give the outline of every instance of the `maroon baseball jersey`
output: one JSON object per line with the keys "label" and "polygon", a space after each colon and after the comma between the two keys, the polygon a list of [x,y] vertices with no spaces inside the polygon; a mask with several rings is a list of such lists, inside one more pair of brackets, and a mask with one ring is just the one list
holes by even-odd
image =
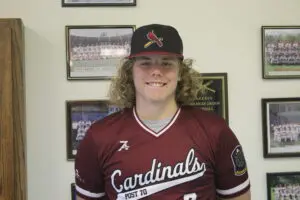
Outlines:
{"label": "maroon baseball jersey", "polygon": [[165,200],[181,199],[186,200],[215,200],[217,195],[223,198],[234,197],[240,195],[248,190],[250,186],[246,164],[241,145],[236,137],[222,118],[213,113],[190,107],[180,107],[169,123],[160,132],[155,132],[148,128],[139,118],[134,109],[127,109],[109,116],[93,124],[79,146],[75,161],[76,187],[77,194],[85,199],[138,200],[138,199]]}

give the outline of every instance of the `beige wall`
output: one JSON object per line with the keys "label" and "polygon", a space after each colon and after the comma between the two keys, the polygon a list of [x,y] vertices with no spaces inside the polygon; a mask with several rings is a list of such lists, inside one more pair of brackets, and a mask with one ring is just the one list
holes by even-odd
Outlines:
{"label": "beige wall", "polygon": [[282,97],[299,96],[300,87],[299,80],[279,80],[267,81],[261,79],[261,46],[260,29],[261,25],[299,25],[300,14],[299,10],[300,4],[298,0],[248,0],[212,0],[208,1],[200,0],[138,0],[137,7],[120,8],[114,7],[74,8],[62,8],[60,0],[0,0],[0,18],[14,17],[23,19],[25,26],[26,52],[26,89],[27,129],[28,193],[28,200],[50,200],[55,199],[64,200],[71,199],[70,188],[70,183],[74,181],[73,162],[66,161],[66,141],[65,100],[78,99],[96,99],[105,98],[109,81],[84,81],[70,82],[66,80],[65,53],[65,25],[111,25],[134,24],[138,26],[149,23],[156,22],[174,25],[179,29],[184,41],[185,55],[197,60],[197,68],[204,72],[228,72],[229,80],[229,106],[230,124],[244,147],[246,154],[252,186],[252,195],[254,200],[261,200],[266,199],[266,172],[299,170],[300,163],[299,158],[275,159],[263,159],[260,100],[263,97]]}

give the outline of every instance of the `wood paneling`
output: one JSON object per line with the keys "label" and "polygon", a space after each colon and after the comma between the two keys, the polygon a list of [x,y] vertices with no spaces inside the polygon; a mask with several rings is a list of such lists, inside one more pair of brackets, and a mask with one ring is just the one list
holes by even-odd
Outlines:
{"label": "wood paneling", "polygon": [[21,19],[0,19],[0,200],[26,200],[27,193],[26,192],[26,162],[25,153],[26,146],[25,137],[25,111],[24,88],[24,52],[23,27]]}
{"label": "wood paneling", "polygon": [[0,29],[0,111],[0,156],[0,189],[1,187],[0,196],[1,200],[13,199],[13,193],[12,189],[14,185],[14,160],[14,149],[13,138],[11,134],[13,133],[13,124],[12,101],[12,87],[11,58],[11,31],[9,28]]}

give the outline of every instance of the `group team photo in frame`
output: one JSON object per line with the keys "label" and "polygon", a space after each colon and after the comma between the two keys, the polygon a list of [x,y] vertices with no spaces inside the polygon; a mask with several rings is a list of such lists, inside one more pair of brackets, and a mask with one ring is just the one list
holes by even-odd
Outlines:
{"label": "group team photo in frame", "polygon": [[268,173],[266,174],[267,184],[267,192],[268,200],[300,200],[300,171],[296,171],[298,172],[276,172]]}
{"label": "group team photo in frame", "polygon": [[262,106],[263,141],[264,157],[266,158],[273,157],[296,157],[300,156],[300,97],[295,98],[264,98],[261,100]]}
{"label": "group team photo in frame", "polygon": [[225,119],[226,122],[229,123],[228,104],[228,78],[227,73],[200,73],[199,76],[201,87],[200,91],[198,91],[198,98],[192,103],[190,105],[199,107],[204,110],[214,112]]}
{"label": "group team photo in frame", "polygon": [[136,0],[62,0],[62,7],[91,7],[108,6],[136,6]]}
{"label": "group team photo in frame", "polygon": [[109,104],[108,100],[75,100],[71,101],[66,101],[66,111],[67,133],[67,160],[74,160],[76,155],[78,146],[82,140],[85,136],[87,131],[92,124],[96,121],[100,120],[107,116],[120,110],[117,106],[111,105]]}
{"label": "group team photo in frame", "polygon": [[66,55],[67,79],[70,80],[104,80],[110,79],[116,75],[119,64],[120,66],[120,61],[130,53],[130,47],[131,37],[135,29],[135,25],[117,25],[119,26],[111,25],[90,25],[88,26],[66,26]]}
{"label": "group team photo in frame", "polygon": [[300,78],[300,26],[261,26],[262,38],[262,74],[264,79],[283,79]]}

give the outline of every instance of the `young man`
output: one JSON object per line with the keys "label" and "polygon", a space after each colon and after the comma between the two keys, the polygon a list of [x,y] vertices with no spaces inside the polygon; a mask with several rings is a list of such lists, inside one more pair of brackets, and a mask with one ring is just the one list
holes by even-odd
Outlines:
{"label": "young man", "polygon": [[120,68],[118,76],[113,81],[110,92],[111,100],[113,104],[123,108],[120,112],[115,113],[93,124],[78,149],[75,163],[77,196],[81,200],[95,199],[126,200],[149,199],[154,200],[173,200],[177,199],[188,200],[213,200],[218,199],[250,200],[250,183],[242,148],[234,134],[223,119],[212,112],[208,112],[185,105],[194,101],[199,90],[195,73],[191,68],[192,62],[184,59],[182,40],[176,29],[170,26],[155,24],[151,24],[139,28],[134,32],[131,43],[131,53]]}

